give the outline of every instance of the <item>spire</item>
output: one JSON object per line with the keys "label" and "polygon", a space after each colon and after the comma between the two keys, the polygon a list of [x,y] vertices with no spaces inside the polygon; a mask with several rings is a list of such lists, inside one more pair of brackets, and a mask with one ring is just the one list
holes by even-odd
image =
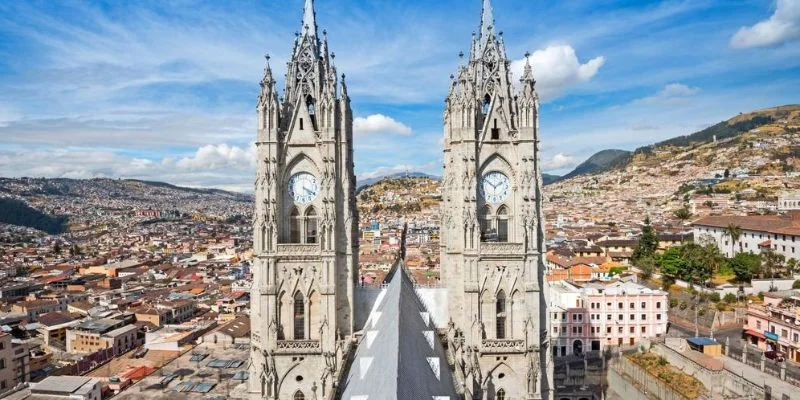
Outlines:
{"label": "spire", "polygon": [[263,87],[264,86],[265,86],[272,83],[273,79],[271,67],[269,62],[270,58],[271,58],[269,54],[265,54],[266,64],[264,71],[264,76],[261,83]]}
{"label": "spire", "polygon": [[532,82],[536,83],[533,76],[532,67],[530,63],[530,53],[526,53],[525,55],[526,59],[526,63],[524,67],[524,71],[520,81],[524,83],[525,82]]}
{"label": "spire", "polygon": [[494,22],[493,11],[490,0],[484,0],[483,3],[481,25],[480,33],[481,37],[481,42],[484,43],[489,39],[491,32],[494,28]]}
{"label": "spire", "polygon": [[302,20],[303,25],[301,28],[303,29],[302,34],[308,34],[313,37],[316,36],[316,31],[317,27],[316,22],[314,6],[314,0],[306,0],[304,8],[303,21]]}

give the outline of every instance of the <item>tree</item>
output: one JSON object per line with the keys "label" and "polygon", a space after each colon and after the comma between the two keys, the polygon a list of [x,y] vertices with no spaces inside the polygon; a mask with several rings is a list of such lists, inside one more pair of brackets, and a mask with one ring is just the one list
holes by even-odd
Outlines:
{"label": "tree", "polygon": [[691,212],[688,208],[684,206],[674,212],[674,216],[683,223],[692,218],[693,214]]}
{"label": "tree", "polygon": [[656,251],[658,248],[658,239],[655,231],[651,225],[649,217],[644,220],[644,225],[642,229],[642,235],[639,239],[637,246],[634,250],[632,256],[632,260],[635,264],[641,259],[655,256]]}
{"label": "tree", "polygon": [[794,258],[790,258],[786,263],[787,274],[788,273],[792,277],[797,270],[798,266],[798,260]]}
{"label": "tree", "polygon": [[60,254],[62,249],[61,246],[60,241],[56,241],[53,247],[53,250],[54,254],[58,255]]}
{"label": "tree", "polygon": [[761,255],[762,267],[764,272],[772,278],[774,278],[775,272],[783,267],[783,264],[785,260],[785,256],[782,254],[776,252],[772,249],[769,249],[762,251]]}
{"label": "tree", "polygon": [[732,258],[728,260],[728,264],[734,273],[737,281],[740,282],[750,282],[753,277],[759,275],[761,270],[761,261],[758,255],[747,253],[739,253]]}
{"label": "tree", "polygon": [[639,260],[637,264],[637,268],[642,272],[642,279],[648,279],[651,277],[657,266],[656,261],[654,257],[646,257]]}
{"label": "tree", "polygon": [[660,266],[661,273],[667,277],[674,279],[679,278],[683,278],[688,267],[688,264],[681,254],[681,249],[676,246],[665,251],[660,258],[659,266]]}
{"label": "tree", "polygon": [[737,243],[741,237],[742,233],[741,227],[735,224],[729,224],[724,230],[723,235],[728,236],[731,240],[731,254],[732,258],[736,253],[735,248],[736,241]]}

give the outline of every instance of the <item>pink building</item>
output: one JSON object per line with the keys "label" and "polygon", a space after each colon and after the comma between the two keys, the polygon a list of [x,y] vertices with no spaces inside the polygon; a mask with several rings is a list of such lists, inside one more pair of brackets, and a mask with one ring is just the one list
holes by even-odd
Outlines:
{"label": "pink building", "polygon": [[789,290],[785,291],[764,293],[764,304],[749,304],[747,310],[747,322],[744,328],[744,334],[748,342],[762,350],[769,351],[776,350],[781,352],[790,359],[800,363],[800,291]]}
{"label": "pink building", "polygon": [[563,356],[571,354],[580,354],[587,351],[601,351],[607,346],[629,346],[637,344],[641,339],[658,337],[666,333],[668,318],[668,294],[660,290],[654,290],[632,282],[616,282],[609,284],[595,282],[579,285],[565,281],[553,282],[551,287],[552,341],[554,356]]}

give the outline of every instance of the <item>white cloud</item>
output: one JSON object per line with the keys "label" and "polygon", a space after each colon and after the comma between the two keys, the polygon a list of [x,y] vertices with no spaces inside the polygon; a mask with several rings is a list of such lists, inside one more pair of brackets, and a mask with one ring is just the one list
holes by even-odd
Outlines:
{"label": "white cloud", "polygon": [[196,153],[191,157],[186,157],[180,160],[176,164],[177,167],[190,170],[216,169],[226,167],[252,167],[254,170],[256,163],[256,150],[254,145],[247,148],[243,148],[226,144],[221,144],[217,145],[207,145],[197,149]]}
{"label": "white cloud", "polygon": [[545,171],[549,171],[576,167],[579,161],[573,156],[563,153],[558,153],[550,158],[542,161],[542,169]]}
{"label": "white cloud", "polygon": [[699,93],[700,89],[696,87],[692,87],[679,83],[672,83],[667,85],[655,95],[639,99],[634,101],[633,104],[650,105],[654,104],[665,105],[674,105],[686,103],[686,99]]}
{"label": "white cloud", "polygon": [[[574,49],[567,45],[555,45],[534,52],[530,57],[530,61],[537,84],[537,90],[543,101],[550,101],[562,95],[567,89],[580,83],[587,82],[594,78],[605,63],[605,58],[601,56],[592,59],[582,64],[578,58]],[[525,59],[513,61],[511,68],[515,78],[521,77],[524,70]]]}
{"label": "white cloud", "polygon": [[128,156],[114,151],[89,148],[78,148],[0,151],[0,176],[15,177],[37,177],[82,179],[101,178],[129,178],[162,181],[180,185],[196,187],[214,187],[247,191],[252,191],[252,180],[255,175],[255,146],[245,148],[223,144],[201,146],[190,156],[178,159],[167,157],[159,160]]}
{"label": "white cloud", "polygon": [[740,28],[731,39],[730,43],[731,47],[736,48],[766,47],[779,45],[788,41],[800,38],[800,1],[796,0],[778,0],[774,14],[767,20],[761,21],[752,26]]}
{"label": "white cloud", "polygon": [[404,124],[397,121],[390,117],[380,114],[375,114],[364,117],[358,117],[354,119],[353,125],[354,133],[360,135],[383,134],[387,134],[402,135],[406,136],[411,134],[411,128]]}

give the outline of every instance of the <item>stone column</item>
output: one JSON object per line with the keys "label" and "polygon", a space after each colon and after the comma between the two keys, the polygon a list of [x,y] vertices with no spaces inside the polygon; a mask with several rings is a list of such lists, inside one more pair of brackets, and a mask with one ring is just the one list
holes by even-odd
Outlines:
{"label": "stone column", "polygon": [[763,372],[765,371],[765,367],[766,361],[765,353],[762,352],[761,354],[760,363],[760,368],[761,372]]}
{"label": "stone column", "polygon": [[742,361],[746,366],[747,362],[747,343],[745,342],[743,347],[742,348]]}
{"label": "stone column", "polygon": [[730,337],[726,337],[725,342],[725,348],[724,355],[727,356],[729,355],[730,339]]}

